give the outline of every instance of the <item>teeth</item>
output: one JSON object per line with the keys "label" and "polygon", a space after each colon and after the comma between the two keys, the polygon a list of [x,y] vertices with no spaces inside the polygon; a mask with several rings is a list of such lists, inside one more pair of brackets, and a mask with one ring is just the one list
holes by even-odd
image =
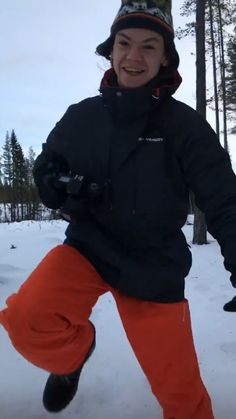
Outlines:
{"label": "teeth", "polygon": [[144,70],[140,70],[132,68],[127,68],[126,66],[125,70],[131,72],[138,73],[140,73]]}

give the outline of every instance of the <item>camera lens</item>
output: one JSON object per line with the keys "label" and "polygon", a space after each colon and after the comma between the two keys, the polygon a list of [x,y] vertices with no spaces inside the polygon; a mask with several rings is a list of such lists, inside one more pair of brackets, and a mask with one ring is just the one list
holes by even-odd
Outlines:
{"label": "camera lens", "polygon": [[90,198],[91,196],[91,198],[99,196],[101,191],[100,185],[94,182],[92,182],[91,184],[90,182],[88,189],[88,194]]}

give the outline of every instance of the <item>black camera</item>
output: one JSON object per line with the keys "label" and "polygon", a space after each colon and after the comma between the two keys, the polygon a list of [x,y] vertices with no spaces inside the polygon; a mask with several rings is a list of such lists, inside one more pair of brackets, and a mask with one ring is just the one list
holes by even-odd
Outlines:
{"label": "black camera", "polygon": [[98,203],[102,200],[104,192],[104,188],[105,184],[101,185],[95,182],[90,182],[82,175],[77,174],[72,176],[67,174],[60,174],[55,182],[55,186],[59,189],[64,189],[67,193],[67,194],[76,199],[81,200],[85,200],[89,203]]}
{"label": "black camera", "polygon": [[73,195],[77,197],[79,197],[82,193],[84,189],[85,184],[85,180],[84,176],[80,175],[77,175],[71,176],[67,174],[60,174],[55,181],[55,186],[56,188],[65,190],[69,195]]}

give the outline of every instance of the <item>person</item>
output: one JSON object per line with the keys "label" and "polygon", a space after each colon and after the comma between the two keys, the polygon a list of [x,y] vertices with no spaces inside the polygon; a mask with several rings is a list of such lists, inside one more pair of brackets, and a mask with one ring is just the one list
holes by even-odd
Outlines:
{"label": "person", "polygon": [[206,215],[208,229],[220,244],[226,269],[231,273],[232,283],[236,270],[236,178],[231,166],[229,157],[220,144],[215,133],[206,121],[193,109],[172,97],[182,81],[178,72],[179,56],[176,50],[170,0],[136,1],[123,0],[111,28],[110,37],[97,47],[96,53],[110,60],[111,66],[105,73],[101,83],[99,95],[71,105],[49,135],[35,163],[34,176],[42,201],[48,208],[59,209],[69,222],[64,243],[50,250],[17,292],[7,298],[7,306],[0,312],[0,320],[15,347],[27,360],[50,373],[43,394],[43,405],[49,412],[59,412],[70,403],[77,391],[81,370],[95,348],[95,328],[90,319],[91,312],[99,297],[108,291],[112,293],[129,341],[158,401],[162,407],[164,419],[213,419],[213,412],[210,398],[201,377],[193,340],[188,302],[184,293],[185,280],[191,267],[191,254],[182,231],[187,215],[190,189],[194,192],[197,205]]}

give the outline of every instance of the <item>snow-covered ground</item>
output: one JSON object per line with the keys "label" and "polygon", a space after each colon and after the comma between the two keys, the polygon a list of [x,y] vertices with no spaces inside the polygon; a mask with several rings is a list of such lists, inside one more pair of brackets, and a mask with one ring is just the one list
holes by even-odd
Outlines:
{"label": "snow-covered ground", "polygon": [[[162,412],[150,390],[149,385],[134,356],[124,333],[111,294],[105,294],[94,308],[92,317],[97,330],[97,344],[96,351],[83,370],[78,393],[74,400],[66,410],[56,415],[58,419],[136,419],[162,419]],[[227,313],[222,310],[223,304],[235,294],[228,279],[229,275],[224,269],[218,245],[210,236],[210,244],[203,246],[192,246],[193,266],[187,281],[187,297],[190,303],[195,342],[203,378],[212,398],[215,416],[216,419],[232,419],[236,417],[236,399],[235,390],[236,368],[236,313]],[[0,225],[0,307],[4,306],[5,298],[11,293],[15,291],[49,249],[62,242],[66,223],[62,221],[55,222],[26,222]],[[23,359],[12,347],[5,331],[0,326],[0,419],[48,419],[53,416],[44,410],[41,403],[41,397],[47,375],[47,373],[33,366]],[[185,225],[184,230],[189,243],[192,235],[192,227]]]}

